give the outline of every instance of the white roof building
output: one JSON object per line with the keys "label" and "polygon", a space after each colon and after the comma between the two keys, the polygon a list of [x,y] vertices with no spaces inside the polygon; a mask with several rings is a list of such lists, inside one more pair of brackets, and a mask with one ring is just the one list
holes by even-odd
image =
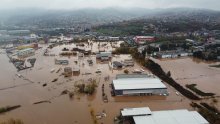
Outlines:
{"label": "white roof building", "polygon": [[113,84],[115,89],[117,90],[138,89],[149,89],[162,88],[166,88],[166,86],[162,83],[160,79],[156,78],[120,78],[122,79],[113,80]]}
{"label": "white roof building", "polygon": [[121,113],[123,117],[128,116],[132,116],[147,115],[151,115],[152,114],[151,110],[147,107],[144,107],[140,108],[124,108],[121,112]]}
{"label": "white roof building", "polygon": [[[131,118],[132,116],[135,123],[136,124],[209,124],[209,122],[201,116],[198,112],[194,111],[189,111],[185,109],[178,110],[174,110],[156,111],[152,111],[152,113],[148,107],[143,107],[141,108],[129,108],[131,109],[129,112],[127,108],[122,110],[121,112],[123,117],[125,117],[129,115]],[[150,113],[151,114],[146,114],[146,113]],[[145,114],[147,115],[144,115]]]}
{"label": "white roof building", "polygon": [[112,81],[113,89],[114,93],[116,96],[129,95],[166,95],[164,96],[168,95],[167,88],[162,82],[159,78],[145,77],[141,75],[139,77],[135,76],[132,78],[133,75],[128,75],[128,77],[123,76],[123,78],[118,78]]}

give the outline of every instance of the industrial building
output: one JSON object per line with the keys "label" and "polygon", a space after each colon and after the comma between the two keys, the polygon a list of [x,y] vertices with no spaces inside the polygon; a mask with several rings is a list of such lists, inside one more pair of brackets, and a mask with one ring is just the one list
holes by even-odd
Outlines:
{"label": "industrial building", "polygon": [[183,51],[163,51],[165,52],[160,52],[156,53],[156,56],[159,58],[163,58],[161,59],[166,58],[173,58],[182,57],[186,57],[192,55],[191,53]]}
{"label": "industrial building", "polygon": [[55,64],[60,65],[68,65],[69,63],[69,61],[67,60],[61,60],[55,59]]}
{"label": "industrial building", "polygon": [[119,41],[121,39],[118,37],[109,37],[109,39],[108,37],[109,41]]}
{"label": "industrial building", "polygon": [[121,110],[121,115],[123,119],[123,121],[129,121],[129,123],[140,124],[209,124],[209,122],[204,118],[196,111],[189,111],[185,109],[175,110],[170,110],[156,111],[152,111],[147,107],[143,107],[139,108],[125,108]]}
{"label": "industrial building", "polygon": [[134,75],[131,75],[127,74],[129,75],[119,76],[115,76],[117,77],[116,79],[112,81],[112,87],[114,95],[118,96],[129,95],[165,95],[165,96],[168,95],[167,88],[161,81],[160,79],[152,77],[149,77],[145,75],[140,74],[140,77],[138,74]]}
{"label": "industrial building", "polygon": [[100,52],[96,54],[96,58],[102,60],[103,61],[111,59],[112,55],[112,53],[110,52]]}
{"label": "industrial building", "polygon": [[17,52],[17,56],[20,58],[23,58],[31,56],[35,54],[35,50],[32,48],[25,48],[27,49],[20,50]]}
{"label": "industrial building", "polygon": [[133,56],[129,56],[127,57],[122,61],[124,66],[134,66],[134,61],[132,57]]}
{"label": "industrial building", "polygon": [[123,65],[122,63],[117,61],[113,61],[112,64],[113,69],[122,69]]}
{"label": "industrial building", "polygon": [[143,44],[147,42],[151,42],[155,41],[155,37],[153,36],[136,36],[135,38],[134,36],[134,41],[138,44]]}

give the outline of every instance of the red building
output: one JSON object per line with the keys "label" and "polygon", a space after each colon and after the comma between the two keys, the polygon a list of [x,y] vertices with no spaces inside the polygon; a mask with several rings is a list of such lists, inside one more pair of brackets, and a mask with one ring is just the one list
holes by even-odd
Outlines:
{"label": "red building", "polygon": [[155,37],[153,36],[138,36],[134,37],[135,42],[139,44],[143,44],[147,42],[154,42],[155,41]]}

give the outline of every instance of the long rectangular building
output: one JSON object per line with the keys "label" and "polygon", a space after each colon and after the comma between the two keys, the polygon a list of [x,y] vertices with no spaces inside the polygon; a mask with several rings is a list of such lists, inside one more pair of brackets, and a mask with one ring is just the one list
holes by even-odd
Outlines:
{"label": "long rectangular building", "polygon": [[168,95],[167,88],[161,81],[160,79],[156,78],[149,77],[145,77],[141,78],[142,77],[137,78],[133,77],[135,78],[128,77],[130,78],[118,78],[114,80],[113,81],[112,83],[113,87],[113,91],[116,96],[131,95]]}
{"label": "long rectangular building", "polygon": [[132,119],[134,124],[209,124],[209,122],[204,118],[196,111],[189,111],[185,109],[175,110],[170,110],[156,111],[152,111],[152,113],[148,107],[141,107],[139,108],[126,108],[121,110],[121,115],[126,121],[126,118],[130,120]]}
{"label": "long rectangular building", "polygon": [[143,44],[149,42],[154,42],[155,41],[155,37],[153,36],[138,36],[134,37],[135,42],[138,44]]}

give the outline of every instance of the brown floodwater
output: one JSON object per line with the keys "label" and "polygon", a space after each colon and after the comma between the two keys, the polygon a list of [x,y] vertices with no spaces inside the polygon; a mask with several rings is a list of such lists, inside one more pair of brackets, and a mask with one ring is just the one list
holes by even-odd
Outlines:
{"label": "brown floodwater", "polygon": [[[210,65],[213,65],[220,64],[220,62],[205,61],[198,59],[194,58],[190,58],[170,59],[163,59],[161,60],[152,58],[154,61],[161,65],[165,72],[171,71],[171,76],[180,84],[183,86],[184,86],[187,84],[197,84],[197,88],[205,92],[209,92],[214,93],[218,96],[220,96],[220,68],[210,67]],[[218,107],[220,110],[220,105],[219,103],[215,106]],[[216,99],[218,99],[220,100],[219,98]]]}
{"label": "brown floodwater", "polygon": [[[92,124],[93,122],[89,111],[93,109],[97,115],[105,110],[107,117],[98,120],[99,123],[112,124],[115,116],[119,115],[120,109],[127,107],[140,107],[147,106],[154,110],[181,109],[193,109],[189,106],[190,100],[180,95],[176,95],[176,90],[166,84],[168,88],[169,96],[133,96],[115,97],[111,97],[111,88],[108,86],[117,74],[122,74],[124,69],[118,70],[110,70],[108,63],[97,63],[95,56],[91,56],[78,59],[76,56],[69,57],[51,56],[43,56],[43,52],[47,45],[43,45],[43,48],[36,51],[35,57],[37,58],[34,68],[25,70],[18,72],[5,54],[0,54],[0,107],[16,105],[21,105],[22,107],[4,114],[0,115],[0,121],[11,118],[14,118],[23,120],[25,124]],[[68,95],[59,95],[65,90],[74,91],[74,84],[81,82],[87,82],[91,78],[97,80],[98,86],[95,94],[91,96],[75,93],[74,98],[70,99]],[[61,75],[64,67],[73,67],[77,65],[73,62],[77,60],[80,64],[80,75],[67,78]],[[56,58],[60,59],[60,58],[69,60],[70,64],[66,66],[60,65],[55,65],[54,60]],[[109,103],[104,103],[102,99],[102,84],[106,84],[104,90],[108,97]],[[49,51],[52,53],[58,54],[63,47],[70,47],[72,46],[58,46]],[[130,72],[135,69],[141,69],[142,67],[135,62],[135,66],[127,68]],[[33,105],[34,102],[42,101],[43,100],[48,100],[52,102]],[[34,82],[32,83],[16,76],[17,73]],[[92,59],[96,63],[92,66],[89,66],[87,59]],[[113,60],[120,60],[129,55],[122,55],[124,56],[114,57]],[[95,71],[99,68],[103,72],[100,74],[96,74]],[[110,77],[109,81],[103,80],[106,75]],[[57,74],[56,72],[59,68],[63,69]],[[52,82],[55,78],[59,78],[56,82]],[[52,68],[56,70],[55,72],[51,73]],[[82,75],[85,73],[92,73],[89,75]],[[47,82],[47,86],[43,87],[43,86],[41,86]],[[147,69],[144,73],[150,73]],[[110,45],[107,49],[111,50]],[[84,67],[81,63],[85,63]]]}

